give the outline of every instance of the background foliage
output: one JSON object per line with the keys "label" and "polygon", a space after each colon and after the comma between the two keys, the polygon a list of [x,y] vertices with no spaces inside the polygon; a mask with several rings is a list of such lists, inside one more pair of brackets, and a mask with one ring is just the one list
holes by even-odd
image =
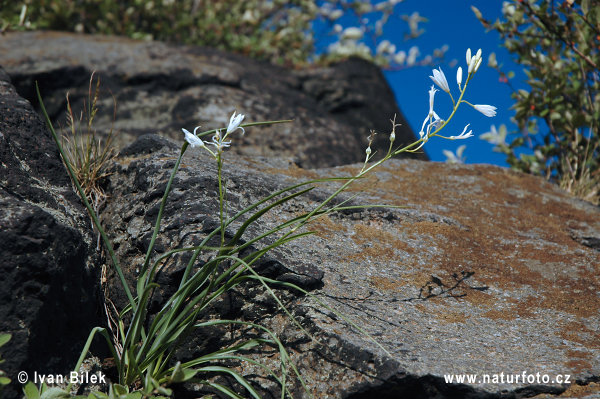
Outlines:
{"label": "background foliage", "polygon": [[[474,8],[475,13],[486,28],[498,31],[504,41],[504,45],[515,57],[517,63],[523,66],[527,79],[528,89],[513,90],[515,118],[519,131],[508,134],[505,125],[483,137],[495,145],[495,150],[506,154],[508,163],[514,168],[529,173],[542,175],[551,180],[555,181],[578,197],[598,203],[600,191],[600,139],[599,135],[600,113],[600,1],[517,0],[503,3],[504,20],[488,21]],[[489,65],[497,69],[501,78],[511,85],[512,73],[505,74],[494,57],[490,57]]]}
{"label": "background foliage", "polygon": [[[355,55],[375,61],[380,65],[397,67],[431,63],[434,58],[441,58],[446,48],[439,49],[418,61],[419,51],[414,45],[409,51],[398,50],[396,45],[380,38],[385,25],[392,17],[408,27],[404,39],[413,39],[423,34],[418,24],[427,20],[416,13],[402,16],[397,7],[403,0],[333,0],[327,1],[301,0],[101,0],[0,0],[0,26],[4,29],[47,29],[91,33],[123,35],[139,39],[150,39],[208,46],[236,52],[282,65],[297,66],[316,60],[327,61]],[[315,23],[319,28],[319,35],[333,39],[327,56],[317,58],[314,33]]]}

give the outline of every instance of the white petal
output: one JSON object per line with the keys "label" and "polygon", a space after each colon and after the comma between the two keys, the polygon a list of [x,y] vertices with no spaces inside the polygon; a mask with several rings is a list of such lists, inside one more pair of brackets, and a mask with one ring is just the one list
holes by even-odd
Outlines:
{"label": "white petal", "polygon": [[424,132],[425,126],[427,122],[429,119],[429,114],[424,120],[422,126],[421,130],[420,130],[419,134],[421,138],[423,137],[425,133]]}
{"label": "white petal", "polygon": [[494,106],[488,105],[483,105],[477,104],[473,106],[475,107],[474,108],[486,116],[491,117],[496,116],[496,109],[498,109]]}
{"label": "white petal", "polygon": [[238,128],[239,128],[243,130],[244,129],[239,127],[245,116],[246,115],[240,114],[236,115],[236,114],[235,110],[234,112],[230,118],[230,121],[227,129],[227,133],[230,133]]}
{"label": "white petal", "polygon": [[479,58],[475,66],[474,71],[474,72],[478,72],[477,71],[482,62],[482,58]]}
{"label": "white petal", "polygon": [[434,83],[436,83],[443,91],[448,92],[450,91],[449,88],[445,75],[441,69],[440,67],[438,72],[438,70],[433,70],[433,76],[430,76]]}
{"label": "white petal", "polygon": [[459,67],[457,71],[457,75],[456,77],[459,88],[459,90],[462,82],[462,67]]}
{"label": "white petal", "polygon": [[468,132],[466,132],[466,128],[467,129],[469,125],[467,125],[463,131],[459,136],[450,136],[449,139],[454,139],[452,140],[459,139],[466,139],[472,137],[473,137],[472,130],[471,130]]}
{"label": "white petal", "polygon": [[435,94],[438,90],[433,87],[435,86],[432,85],[430,90],[429,91],[429,103],[430,107],[429,111],[429,115],[432,115],[433,111],[434,100]]}
{"label": "white petal", "polygon": [[197,146],[204,147],[204,142],[194,134],[190,133],[189,131],[184,128],[182,128],[183,133],[184,131],[185,139],[191,146],[193,148]]}
{"label": "white petal", "polygon": [[471,61],[468,66],[468,74],[471,74],[473,71],[478,60],[476,57],[472,57],[471,60]]}
{"label": "white petal", "polygon": [[466,132],[470,124],[467,124],[459,136],[451,136],[448,138],[453,139],[465,139],[473,136],[472,131]]}

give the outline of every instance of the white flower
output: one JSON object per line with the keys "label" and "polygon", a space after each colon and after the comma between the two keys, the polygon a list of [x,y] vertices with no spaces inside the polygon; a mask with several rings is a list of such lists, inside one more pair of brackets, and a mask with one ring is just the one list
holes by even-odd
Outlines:
{"label": "white flower", "polygon": [[409,49],[408,56],[406,62],[407,66],[413,66],[416,62],[416,60],[420,52],[417,46],[413,46]]}
{"label": "white flower", "polygon": [[337,10],[333,10],[329,15],[329,18],[332,20],[336,20],[343,16],[343,11],[339,9],[335,9]]}
{"label": "white flower", "polygon": [[443,152],[447,159],[446,160],[447,163],[456,163],[463,164],[465,159],[462,155],[466,147],[466,145],[462,145],[457,148],[456,153],[457,154],[455,154],[448,150],[443,150]]}
{"label": "white flower", "polygon": [[230,119],[226,135],[236,130],[237,129],[241,129],[243,135],[246,131],[241,127],[239,126],[243,120],[245,116],[246,115],[240,114],[236,115],[236,114],[235,110]]}
{"label": "white flower", "polygon": [[462,67],[459,67],[457,70],[457,74],[456,78],[459,90],[462,82]]}
{"label": "white flower", "polygon": [[491,52],[488,58],[488,66],[493,67],[491,68],[495,68],[498,66],[496,56],[494,52]]}
{"label": "white flower", "polygon": [[394,55],[393,59],[397,64],[401,65],[405,62],[406,58],[406,52],[404,51],[399,51],[398,53]]}
{"label": "white flower", "polygon": [[477,105],[472,106],[477,110],[483,114],[488,117],[491,117],[496,116],[496,109],[498,109],[494,106],[488,105],[475,104]]}
{"label": "white flower", "polygon": [[484,133],[480,135],[480,139],[484,140],[494,145],[507,145],[505,140],[507,135],[507,131],[506,127],[503,123],[500,127],[499,132],[496,128],[495,125],[491,125],[489,132]]}
{"label": "white flower", "polygon": [[457,139],[466,139],[473,136],[472,131],[466,132],[466,131],[470,124],[467,124],[462,132],[459,136],[451,136],[448,138],[453,140]]}
{"label": "white flower", "polygon": [[470,74],[476,72],[480,65],[482,60],[481,55],[482,52],[480,48],[475,56],[471,57],[471,53],[470,49],[467,50],[467,54],[468,74]]}
{"label": "white flower", "polygon": [[433,87],[435,86],[432,85],[429,91],[429,107],[430,105],[428,116],[432,116],[432,115],[434,111],[433,109],[434,101],[435,94],[438,90]]}
{"label": "white flower", "polygon": [[242,21],[251,23],[255,23],[257,20],[257,15],[254,13],[249,9],[247,9],[242,16]]}
{"label": "white flower", "polygon": [[182,130],[185,136],[185,139],[191,146],[193,148],[197,146],[201,147],[205,147],[205,143],[199,138],[196,135],[196,131],[201,127],[199,126],[194,129],[194,133],[193,134],[184,128],[182,128]]}
{"label": "white flower", "polygon": [[363,36],[363,32],[360,28],[356,27],[348,27],[343,31],[341,39],[357,40],[361,39]]}
{"label": "white flower", "polygon": [[396,47],[391,42],[387,40],[382,40],[384,41],[380,42],[376,49],[376,53],[379,54],[391,54],[395,53]]}
{"label": "white flower", "polygon": [[435,84],[439,86],[442,90],[448,93],[450,92],[449,86],[448,85],[447,80],[441,68],[439,68],[439,71],[434,69],[433,72],[433,76],[429,76]]}
{"label": "white flower", "polygon": [[350,56],[355,55],[367,57],[370,57],[371,50],[366,44],[358,42],[354,40],[348,40],[329,44],[328,51],[332,54],[336,54],[344,56]]}
{"label": "white flower", "polygon": [[429,111],[426,117],[423,122],[422,127],[419,133],[421,138],[423,138],[425,143],[429,138],[429,136],[433,128],[434,129],[442,123],[442,121],[434,110],[433,108],[434,104],[434,100],[435,94],[438,90],[432,85],[429,91]]}
{"label": "white flower", "polygon": [[419,23],[428,21],[427,19],[421,16],[419,12],[415,11],[409,16],[406,15],[401,18],[406,21],[408,25],[410,30],[409,34],[411,38],[415,38],[419,36],[423,33],[423,29],[419,29]]}
{"label": "white flower", "polygon": [[226,141],[224,136],[221,135],[221,130],[217,130],[215,134],[213,135],[211,144],[215,146],[216,147],[218,151],[222,151],[223,148],[228,147],[230,146],[231,142],[232,141]]}
{"label": "white flower", "polygon": [[[509,16],[515,15],[514,14],[516,10],[515,6],[506,1],[502,3],[502,13]],[[573,1],[569,2],[572,3],[572,2]]]}

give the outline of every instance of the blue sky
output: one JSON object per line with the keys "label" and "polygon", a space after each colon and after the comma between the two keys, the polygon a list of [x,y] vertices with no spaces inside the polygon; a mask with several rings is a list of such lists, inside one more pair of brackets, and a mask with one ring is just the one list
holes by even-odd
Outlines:
{"label": "blue sky", "polygon": [[[479,135],[489,131],[492,124],[498,127],[502,124],[506,124],[510,133],[517,128],[509,121],[514,112],[511,108],[513,101],[510,96],[511,91],[506,84],[499,81],[498,73],[487,65],[488,56],[492,52],[496,53],[498,63],[502,64],[505,72],[511,70],[518,73],[511,83],[518,88],[524,87],[521,67],[511,62],[511,55],[502,47],[499,35],[494,31],[486,32],[471,10],[471,5],[477,7],[486,19],[493,21],[501,16],[502,0],[406,0],[395,7],[400,13],[407,14],[417,11],[429,21],[418,25],[426,32],[417,39],[406,42],[402,38],[408,30],[407,23],[391,18],[382,37],[396,44],[397,48],[407,51],[412,45],[417,45],[422,54],[431,54],[434,49],[449,45],[445,60],[449,62],[455,59],[458,63],[452,68],[448,63],[439,65],[445,73],[455,99],[459,96],[456,84],[456,69],[461,65],[466,78],[466,67],[465,52],[468,47],[474,52],[482,48],[483,61],[479,70],[469,84],[464,99],[474,104],[489,104],[497,107],[497,116],[492,118],[487,117],[464,103],[443,133],[448,136],[460,134],[468,122],[476,137],[465,140],[452,141],[436,138],[429,141],[423,149],[433,161],[445,161],[444,149],[455,151],[457,147],[463,144],[468,145],[463,154],[467,163],[487,163],[506,166],[505,155],[492,151],[493,146],[485,141],[479,139]],[[399,106],[415,133],[419,131],[424,118],[429,110],[428,91],[433,82],[429,77],[432,73],[432,67],[415,67],[397,71],[384,71],[385,75],[394,92]],[[443,120],[451,111],[451,100],[446,93],[440,91],[436,95],[435,110]]]}
{"label": "blue sky", "polygon": [[[443,149],[454,150],[461,144],[467,144],[465,152],[466,163],[488,163],[506,166],[505,155],[492,151],[492,145],[478,138],[479,135],[490,130],[490,125],[506,124],[510,131],[515,129],[509,118],[515,114],[510,108],[513,103],[508,86],[500,82],[498,74],[495,70],[487,66],[487,59],[490,52],[495,52],[499,63],[504,64],[504,71],[512,70],[519,71],[520,67],[512,63],[510,54],[502,47],[499,35],[494,30],[487,33],[470,8],[472,4],[479,9],[485,18],[492,21],[501,16],[502,0],[435,0],[419,1],[409,0],[402,4],[407,10],[414,9],[429,20],[423,26],[425,33],[415,41],[422,53],[428,53],[444,44],[448,44],[447,60],[457,59],[458,64],[452,68],[447,65],[440,65],[447,77],[451,90],[456,88],[455,80],[457,66],[466,67],[465,52],[470,47],[474,52],[481,47],[483,54],[483,62],[478,72],[467,88],[465,99],[475,104],[489,104],[497,107],[497,116],[492,118],[487,117],[467,105],[463,104],[445,131],[446,135],[458,135],[468,122],[476,137],[467,140],[453,141],[438,139],[429,141],[424,148],[429,157],[435,161],[444,161]],[[386,72],[385,74],[394,92],[399,106],[415,132],[419,132],[423,119],[428,111],[428,90],[432,83],[430,77],[432,69],[426,66],[394,72]],[[451,111],[451,102],[448,95],[440,91],[436,95],[436,112],[443,118]],[[385,35],[402,37],[400,32],[392,27]]]}

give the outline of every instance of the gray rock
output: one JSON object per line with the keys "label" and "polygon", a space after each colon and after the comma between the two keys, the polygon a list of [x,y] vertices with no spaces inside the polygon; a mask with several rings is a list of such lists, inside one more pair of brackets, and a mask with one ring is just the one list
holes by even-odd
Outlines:
{"label": "gray rock", "polygon": [[[117,37],[91,36],[52,32],[5,33],[0,43],[3,64],[21,95],[35,103],[34,82],[39,81],[51,117],[64,126],[65,94],[70,90],[70,98],[75,108],[80,108],[87,95],[90,72],[96,70],[103,82],[102,87],[114,95],[118,110],[114,125],[120,147],[130,144],[142,134],[157,133],[179,140],[183,138],[181,127],[191,130],[199,124],[207,129],[223,127],[234,109],[248,116],[247,121],[294,119],[294,124],[252,129],[241,140],[244,144],[232,149],[248,156],[291,156],[297,165],[307,168],[342,165],[362,161],[370,130],[389,133],[391,118],[397,113],[397,122],[403,125],[397,129],[397,142],[413,142],[414,136],[396,104],[394,96],[380,70],[366,61],[355,59],[327,68],[293,71],[208,48],[170,45],[159,42],[143,42]],[[104,111],[98,115],[95,126],[100,131],[108,132],[112,126],[113,106],[111,94],[105,92],[100,104]],[[379,134],[372,149],[384,154],[389,143],[387,134]],[[410,156],[426,160],[424,153]]]}
{"label": "gray rock", "polygon": [[[317,342],[300,333],[259,285],[244,285],[217,301],[211,315],[262,322],[282,338],[315,398],[518,398],[535,396],[598,397],[600,373],[600,273],[600,210],[572,197],[544,180],[490,166],[463,166],[394,159],[369,178],[358,182],[340,200],[350,199],[349,204],[386,204],[390,207],[342,212],[315,220],[310,226],[315,233],[268,253],[254,268],[267,277],[297,284],[365,330],[389,351],[389,355],[335,314],[295,291],[278,289],[278,294]],[[1,352],[8,361],[0,366],[13,378],[18,370],[47,373],[68,370],[91,327],[97,324],[94,294],[97,280],[89,222],[71,187],[49,135],[39,118],[8,82],[9,74],[29,99],[33,81],[39,79],[55,120],[64,112],[64,91],[74,87],[71,97],[75,104],[85,98],[90,70],[97,68],[122,105],[117,127],[125,132],[123,143],[150,130],[178,139],[174,142],[158,136],[143,136],[122,151],[107,184],[110,198],[101,213],[129,280],[133,283],[147,247],[164,188],[182,142],[180,128],[204,124],[206,128],[223,126],[232,107],[258,119],[296,117],[294,124],[249,130],[242,140],[236,137],[224,167],[230,215],[282,187],[307,179],[355,174],[359,165],[310,170],[299,168],[335,165],[362,160],[367,128],[387,131],[389,114],[372,117],[384,127],[368,126],[367,104],[378,104],[367,89],[376,79],[358,60],[317,71],[285,73],[281,69],[212,50],[132,41],[125,39],[35,32],[7,34],[0,43],[0,53],[9,73],[0,70],[0,204],[0,331],[13,333],[13,342]],[[153,257],[175,247],[195,244],[218,225],[215,164],[207,155],[189,149],[174,185]],[[321,203],[336,187],[326,183],[265,215],[241,237],[246,240]],[[568,375],[573,385],[496,381],[446,384],[444,375],[520,375]],[[213,330],[198,332],[177,355],[181,360],[215,349],[249,331]],[[186,256],[175,256],[162,268],[149,311],[154,314],[173,291]],[[264,398],[278,397],[278,388],[259,368],[238,368],[260,388]],[[108,275],[110,299],[122,306],[126,302],[113,276]],[[188,383],[176,398],[200,397],[206,390]],[[267,350],[269,356],[259,359],[277,369],[278,354]],[[290,382],[294,398],[307,397],[297,382]],[[111,121],[99,118],[99,127],[106,129]]]}
{"label": "gray rock", "polygon": [[2,392],[6,398],[20,397],[21,390],[16,377],[18,371],[27,371],[31,377],[34,371],[42,374],[67,372],[74,366],[92,327],[100,323],[98,290],[99,282],[99,265],[94,266],[94,250],[90,223],[84,208],[71,188],[71,183],[59,157],[58,152],[49,132],[28,101],[18,96],[5,71],[0,68],[0,276],[0,332],[13,335],[10,343],[1,348],[3,358],[7,361],[0,366],[14,382]]}
{"label": "gray rock", "polygon": [[[258,287],[242,289],[220,304],[219,314],[261,321],[287,341],[292,356],[311,392],[318,398],[520,398],[541,394],[558,395],[568,387],[553,380],[557,375],[569,375],[572,391],[600,378],[599,324],[600,298],[600,253],[593,243],[600,237],[600,210],[574,198],[540,178],[485,165],[453,165],[394,159],[366,180],[357,182],[342,199],[357,195],[350,203],[401,206],[340,213],[318,219],[309,226],[317,234],[300,239],[270,253],[256,269],[275,279],[293,281],[364,329],[391,353],[389,357],[370,340],[310,298],[278,290],[296,316],[319,343],[306,339]],[[125,151],[109,180],[112,199],[102,213],[130,278],[134,278],[145,253],[163,190],[178,153],[177,145],[156,137],[146,137]],[[188,150],[167,205],[155,256],[174,247],[192,245],[206,235],[217,224],[216,170],[213,160],[198,150]],[[309,171],[297,168],[288,158],[246,158],[227,151],[224,172],[228,193],[230,215],[280,188],[309,178],[355,174],[359,165]],[[335,185],[326,184],[264,216],[243,238],[247,240],[301,212],[310,210],[331,193]],[[499,373],[506,375],[549,375],[550,382],[503,383]],[[175,259],[166,266],[162,280],[164,294],[182,266],[182,259]],[[443,375],[478,374],[477,383],[446,384]],[[247,367],[240,371],[255,378],[275,398],[278,387],[259,377],[261,371]],[[214,335],[195,340],[197,353],[218,347],[219,341]],[[276,368],[277,354],[261,359]],[[295,397],[305,397],[300,386],[293,387]],[[497,379],[483,382],[484,374]]]}

